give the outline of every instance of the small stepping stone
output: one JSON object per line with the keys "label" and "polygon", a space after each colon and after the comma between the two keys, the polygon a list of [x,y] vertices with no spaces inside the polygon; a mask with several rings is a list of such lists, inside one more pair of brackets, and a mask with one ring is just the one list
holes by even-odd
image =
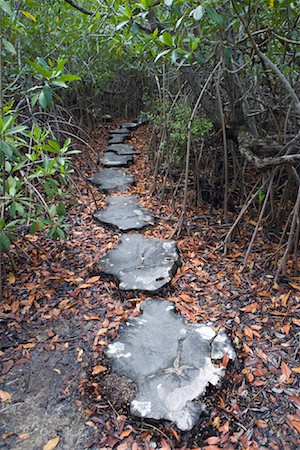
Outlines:
{"label": "small stepping stone", "polygon": [[130,135],[130,130],[126,128],[123,128],[115,130],[110,130],[109,132],[110,136],[112,134],[126,134]]}
{"label": "small stepping stone", "polygon": [[142,315],[128,320],[119,327],[119,338],[108,346],[106,354],[111,361],[113,370],[119,374],[131,379],[136,383],[138,392],[135,399],[131,403],[131,414],[139,417],[159,420],[164,419],[174,422],[182,431],[191,430],[197,423],[201,414],[205,409],[204,397],[206,389],[209,385],[216,386],[225,374],[225,368],[213,363],[213,360],[220,360],[227,353],[230,359],[235,359],[236,355],[225,329],[215,332],[212,324],[189,324],[185,317],[176,313],[173,303],[163,300],[153,299],[144,301],[141,305]]}
{"label": "small stepping stone", "polygon": [[110,114],[106,114],[102,116],[102,120],[106,122],[113,122],[112,116]]}
{"label": "small stepping stone", "polygon": [[129,138],[125,136],[127,135],[117,134],[113,134],[115,135],[111,135],[109,138],[108,144],[123,144],[124,141],[128,139]]}
{"label": "small stepping stone", "polygon": [[153,238],[146,238],[142,235],[136,234],[124,234],[120,243],[116,248],[109,250],[103,258],[99,261],[100,269],[104,274],[111,275],[118,279],[119,283],[119,288],[123,290],[137,290],[155,292],[171,281],[179,264],[179,257],[175,241]]}
{"label": "small stepping stone", "polygon": [[130,130],[135,129],[139,127],[139,123],[135,122],[130,122],[132,123],[125,123],[121,125],[122,130],[123,129],[126,128]]}
{"label": "small stepping stone", "polygon": [[107,208],[101,211],[94,212],[93,217],[105,224],[116,226],[121,230],[124,231],[136,229],[141,229],[146,226],[154,224],[154,219],[147,209],[139,205],[137,196],[123,197],[116,196],[106,200]]}
{"label": "small stepping stone", "polygon": [[118,154],[119,155],[133,155],[140,154],[140,152],[134,149],[134,147],[130,145],[126,144],[112,144],[108,146],[107,146],[105,150],[105,151],[114,152]]}
{"label": "small stepping stone", "polygon": [[129,186],[134,184],[135,180],[132,174],[121,172],[123,171],[116,169],[108,168],[100,171],[99,173],[88,179],[88,181],[100,187],[100,189],[103,193],[124,192]]}
{"label": "small stepping stone", "polygon": [[126,167],[133,163],[133,156],[131,155],[118,155],[117,153],[113,152],[105,152],[103,156],[100,160],[101,164],[106,167]]}

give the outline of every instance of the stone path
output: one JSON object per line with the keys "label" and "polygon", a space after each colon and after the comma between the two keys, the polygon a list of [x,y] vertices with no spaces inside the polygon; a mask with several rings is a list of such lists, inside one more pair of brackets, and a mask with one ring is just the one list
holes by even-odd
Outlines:
{"label": "stone path", "polygon": [[[119,338],[108,346],[106,353],[111,362],[113,370],[135,382],[137,387],[137,396],[131,403],[131,412],[133,416],[162,420],[171,420],[182,430],[190,430],[195,426],[205,408],[204,397],[206,389],[209,385],[216,386],[225,375],[225,369],[220,362],[226,354],[232,361],[235,357],[235,352],[224,329],[219,329],[212,324],[193,325],[188,323],[186,318],[176,313],[173,303],[161,298],[145,300],[141,306],[142,315],[130,320],[120,327]],[[175,241],[145,237],[141,233],[122,234],[119,244],[105,255],[99,262],[99,270],[101,274],[114,277],[120,290],[144,291],[157,294],[173,278],[180,263],[179,253]],[[118,130],[113,130],[109,135],[109,141],[100,162],[104,168],[88,181],[100,187],[101,193],[124,192],[134,183],[134,177],[129,173],[116,169],[116,165],[127,166],[138,153],[130,144],[124,142],[130,140],[131,131],[145,123],[141,120],[123,124]],[[106,209],[94,212],[94,217],[102,223],[116,227],[121,231],[138,230],[148,225],[154,225],[153,218],[147,209],[140,206],[136,196],[116,196],[106,199]]]}

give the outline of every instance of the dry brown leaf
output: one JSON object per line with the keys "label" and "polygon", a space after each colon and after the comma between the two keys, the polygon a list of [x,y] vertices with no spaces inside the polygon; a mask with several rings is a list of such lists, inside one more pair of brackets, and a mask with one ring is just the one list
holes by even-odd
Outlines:
{"label": "dry brown leaf", "polygon": [[92,371],[92,375],[96,375],[103,372],[107,370],[108,369],[104,366],[100,365],[95,365],[97,366],[94,366]]}
{"label": "dry brown leaf", "polygon": [[292,372],[284,361],[282,361],[281,365],[282,377],[284,381],[288,381],[290,377]]}
{"label": "dry brown leaf", "polygon": [[124,430],[120,435],[119,437],[123,439],[126,437],[128,437],[132,432],[133,431],[132,428],[127,428],[129,429]]}
{"label": "dry brown leaf", "polygon": [[11,271],[9,274],[9,284],[14,284],[15,282],[15,276]]}
{"label": "dry brown leaf", "polygon": [[56,437],[50,440],[44,445],[43,450],[52,450],[56,448],[60,440],[60,436],[56,436]]}
{"label": "dry brown leaf", "polygon": [[264,429],[268,427],[267,421],[266,423],[264,420],[258,419],[259,420],[255,420],[257,421],[255,422],[258,427],[262,429]]}
{"label": "dry brown leaf", "polygon": [[18,435],[18,438],[24,440],[26,440],[30,438],[30,434],[28,433],[25,433]]}
{"label": "dry brown leaf", "polygon": [[1,390],[0,391],[0,399],[2,402],[6,402],[10,403],[12,399],[12,398],[11,394],[5,391]]}
{"label": "dry brown leaf", "polygon": [[300,433],[300,420],[299,416],[291,415],[287,415],[287,418],[289,422],[298,433]]}

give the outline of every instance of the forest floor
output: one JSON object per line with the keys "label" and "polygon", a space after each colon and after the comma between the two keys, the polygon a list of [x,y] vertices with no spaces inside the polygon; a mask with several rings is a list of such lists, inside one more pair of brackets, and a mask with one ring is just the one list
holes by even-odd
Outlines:
{"label": "forest floor", "polygon": [[[274,285],[271,272],[264,268],[262,256],[271,251],[271,244],[261,237],[258,241],[250,260],[251,271],[240,273],[244,252],[255,223],[248,221],[240,231],[240,239],[231,245],[228,256],[222,256],[222,240],[228,227],[221,225],[221,211],[206,208],[190,210],[198,222],[191,226],[190,233],[177,239],[182,263],[170,286],[164,290],[164,298],[175,303],[176,309],[193,323],[212,321],[228,330],[237,352],[237,361],[229,367],[223,385],[208,392],[206,414],[191,432],[180,432],[173,424],[134,420],[128,412],[133,390],[132,383],[112,373],[102,353],[109,342],[117,336],[119,324],[130,316],[138,315],[140,302],[148,297],[142,293],[119,292],[115,283],[100,276],[96,261],[118,242],[118,231],[100,226],[91,216],[95,210],[94,197],[98,208],[104,206],[105,196],[85,182],[96,170],[96,157],[87,150],[74,161],[84,176],[75,178],[74,196],[69,201],[69,239],[65,242],[53,242],[37,235],[27,238],[17,259],[18,273],[13,273],[8,265],[9,280],[0,309],[1,352],[0,379],[0,448],[19,450],[59,449],[70,450],[112,448],[119,450],[158,449],[279,449],[290,450],[300,448],[299,436],[300,430],[299,364],[300,330],[299,304],[300,278],[287,279],[280,285]],[[144,126],[133,132],[133,143],[141,152],[130,169],[136,178],[136,186],[129,188],[156,217],[156,225],[145,230],[143,235],[170,238],[178,217],[169,217],[171,209],[168,201],[148,196],[153,179],[147,157],[150,128]],[[93,148],[100,153],[107,142],[107,130],[94,135]]]}

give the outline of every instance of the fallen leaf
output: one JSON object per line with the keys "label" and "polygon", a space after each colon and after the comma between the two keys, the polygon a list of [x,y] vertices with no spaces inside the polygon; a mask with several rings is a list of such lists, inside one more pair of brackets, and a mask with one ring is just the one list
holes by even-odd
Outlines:
{"label": "fallen leaf", "polygon": [[292,368],[291,369],[292,371],[296,373],[300,374],[300,366]]}
{"label": "fallen leaf", "polygon": [[125,430],[120,434],[120,438],[124,438],[129,436],[132,432],[133,431],[132,428],[129,428]]}
{"label": "fallen leaf", "polygon": [[15,282],[15,276],[11,271],[9,274],[9,284],[14,284]]}
{"label": "fallen leaf", "polygon": [[103,372],[107,370],[107,368],[101,365],[97,365],[95,366],[94,366],[92,371],[92,375],[96,375]]}
{"label": "fallen leaf", "polygon": [[2,390],[0,390],[0,399],[2,402],[6,402],[10,403],[12,399],[12,398],[11,394]]}
{"label": "fallen leaf", "polygon": [[257,421],[255,422],[258,427],[262,429],[264,429],[268,427],[267,421],[266,423],[264,420],[258,419],[259,420],[255,420]]}
{"label": "fallen leaf", "polygon": [[298,433],[300,433],[300,418],[298,416],[292,415],[287,415],[288,422],[293,426]]}
{"label": "fallen leaf", "polygon": [[60,440],[60,437],[58,436],[50,440],[44,445],[43,450],[52,450],[56,448]]}
{"label": "fallen leaf", "polygon": [[26,433],[25,433],[18,435],[18,438],[24,440],[28,439],[30,438],[30,434]]}
{"label": "fallen leaf", "polygon": [[282,377],[283,381],[288,381],[290,377],[292,372],[284,361],[282,361],[281,366]]}

